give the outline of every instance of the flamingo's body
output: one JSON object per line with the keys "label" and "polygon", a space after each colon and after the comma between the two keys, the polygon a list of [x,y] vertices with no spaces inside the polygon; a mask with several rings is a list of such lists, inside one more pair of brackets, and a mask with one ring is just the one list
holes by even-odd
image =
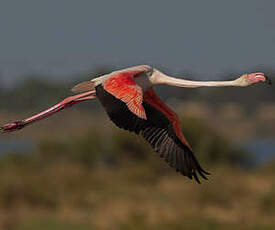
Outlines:
{"label": "flamingo's body", "polygon": [[246,86],[261,81],[267,81],[267,78],[261,73],[246,74],[233,81],[227,81],[201,82],[172,78],[147,65],[143,65],[113,72],[111,73],[79,84],[73,88],[73,92],[85,92],[78,95],[67,98],[49,109],[23,121],[19,121],[8,124],[2,127],[4,132],[13,131],[24,127],[29,124],[46,117],[78,102],[96,98],[97,97],[105,109],[110,118],[117,126],[126,130],[140,134],[145,138],[160,156],[165,159],[168,164],[176,169],[177,171],[191,179],[194,178],[199,182],[198,174],[205,179],[207,172],[202,169],[194,155],[190,146],[182,133],[179,120],[176,114],[168,106],[163,103],[155,93],[152,86],[158,84],[166,84],[181,87],[221,86]]}

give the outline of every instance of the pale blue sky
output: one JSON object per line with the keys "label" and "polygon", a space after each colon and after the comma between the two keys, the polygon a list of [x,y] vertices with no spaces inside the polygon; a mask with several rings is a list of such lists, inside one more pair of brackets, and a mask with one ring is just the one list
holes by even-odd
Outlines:
{"label": "pale blue sky", "polygon": [[184,72],[196,73],[198,78],[217,78],[227,72],[243,72],[255,68],[259,70],[265,67],[275,67],[275,0],[232,0],[228,1],[214,0],[173,1],[149,0],[117,0],[113,1],[91,0],[0,0],[0,72],[4,78],[12,81],[20,78],[22,74],[31,73],[54,74],[56,78],[66,77],[79,72],[85,73],[99,66],[114,66],[118,68],[141,64],[149,64],[155,66],[159,66],[173,74],[178,74]]}

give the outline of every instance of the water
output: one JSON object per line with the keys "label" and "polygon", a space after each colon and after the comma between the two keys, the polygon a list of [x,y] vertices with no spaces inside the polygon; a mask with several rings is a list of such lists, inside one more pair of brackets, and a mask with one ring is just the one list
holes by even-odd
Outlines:
{"label": "water", "polygon": [[[236,145],[239,148],[245,149],[244,150],[249,153],[248,157],[243,160],[245,161],[239,162],[241,166],[250,168],[259,167],[263,166],[270,162],[275,161],[275,138],[270,138],[268,139],[255,139]],[[20,139],[16,138],[12,137],[0,137],[0,156],[7,154],[11,154],[15,153],[24,154],[36,151],[37,149],[37,144],[33,140],[25,138]]]}
{"label": "water", "polygon": [[253,166],[262,166],[273,161],[274,163],[275,159],[275,139],[255,139],[257,140],[252,140],[246,143],[245,147],[251,154],[251,158]]}
{"label": "water", "polygon": [[21,139],[10,137],[1,137],[0,140],[0,156],[10,153],[22,153],[22,154],[30,152],[35,150],[36,148],[36,143],[30,139]]}
{"label": "water", "polygon": [[248,153],[249,154],[243,158],[239,163],[241,167],[248,168],[254,168],[261,167],[267,164],[275,161],[275,140],[274,138],[270,138],[264,139],[258,138],[260,139],[252,139],[248,141],[240,143],[235,144],[235,148],[241,149]]}

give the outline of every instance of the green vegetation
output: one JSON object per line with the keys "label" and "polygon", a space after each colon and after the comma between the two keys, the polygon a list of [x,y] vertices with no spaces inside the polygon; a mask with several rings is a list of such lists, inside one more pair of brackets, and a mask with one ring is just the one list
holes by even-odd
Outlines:
{"label": "green vegetation", "polygon": [[[275,181],[274,171],[271,166],[267,170],[245,171],[235,166],[235,162],[248,156],[234,149],[228,139],[219,135],[217,131],[198,119],[185,117],[182,122],[186,134],[203,166],[212,173],[208,181],[203,181],[202,186],[178,174],[170,168],[159,158],[142,138],[111,126],[102,127],[104,120],[100,118],[100,126],[92,125],[87,131],[77,130],[73,133],[68,133],[69,127],[59,130],[52,134],[43,132],[43,125],[30,128],[45,134],[37,139],[38,147],[33,153],[11,153],[0,158],[0,228],[5,229],[38,229],[104,229],[108,230],[125,229],[145,229],[188,229],[192,230],[217,229],[274,229],[275,204],[274,193]],[[54,119],[49,122],[50,129],[54,128],[55,123]],[[87,125],[88,120],[80,119]],[[93,117],[88,121],[93,123]]]}

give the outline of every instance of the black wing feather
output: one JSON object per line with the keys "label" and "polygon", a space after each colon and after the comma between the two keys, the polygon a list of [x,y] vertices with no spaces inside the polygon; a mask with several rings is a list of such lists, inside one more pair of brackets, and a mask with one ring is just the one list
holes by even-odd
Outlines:
{"label": "black wing feather", "polygon": [[152,106],[145,102],[142,103],[146,113],[147,120],[142,119],[135,115],[127,108],[126,104],[107,92],[100,84],[96,88],[96,93],[99,100],[105,109],[111,120],[120,128],[142,135],[159,155],[162,159],[163,157],[167,163],[183,175],[191,179],[195,179],[199,184],[200,182],[197,173],[203,178],[207,179],[205,175],[210,174],[203,170],[189,147],[182,143],[175,133],[171,123],[162,112],[159,111]]}

